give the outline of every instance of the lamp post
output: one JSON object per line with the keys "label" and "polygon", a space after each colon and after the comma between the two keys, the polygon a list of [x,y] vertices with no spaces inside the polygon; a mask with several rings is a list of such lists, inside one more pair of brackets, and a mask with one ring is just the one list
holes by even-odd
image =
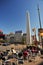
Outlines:
{"label": "lamp post", "polygon": [[36,28],[33,28],[32,30],[34,33],[34,43],[36,40]]}

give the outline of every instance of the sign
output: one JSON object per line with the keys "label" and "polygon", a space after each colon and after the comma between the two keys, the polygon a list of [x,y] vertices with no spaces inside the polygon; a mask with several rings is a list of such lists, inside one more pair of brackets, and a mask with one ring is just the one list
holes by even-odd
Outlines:
{"label": "sign", "polygon": [[38,29],[38,34],[39,36],[43,36],[43,29],[41,28]]}

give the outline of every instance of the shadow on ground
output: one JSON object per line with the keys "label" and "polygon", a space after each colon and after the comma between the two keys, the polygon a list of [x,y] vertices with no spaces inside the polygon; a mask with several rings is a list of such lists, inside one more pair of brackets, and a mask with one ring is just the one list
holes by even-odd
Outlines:
{"label": "shadow on ground", "polygon": [[41,64],[37,64],[39,65],[43,65],[43,62],[39,63]]}

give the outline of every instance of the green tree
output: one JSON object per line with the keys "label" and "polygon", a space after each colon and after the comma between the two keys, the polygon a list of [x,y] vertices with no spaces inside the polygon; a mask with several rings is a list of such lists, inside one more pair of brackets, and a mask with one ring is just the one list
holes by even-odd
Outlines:
{"label": "green tree", "polygon": [[26,42],[26,38],[22,37],[22,43],[25,44]]}

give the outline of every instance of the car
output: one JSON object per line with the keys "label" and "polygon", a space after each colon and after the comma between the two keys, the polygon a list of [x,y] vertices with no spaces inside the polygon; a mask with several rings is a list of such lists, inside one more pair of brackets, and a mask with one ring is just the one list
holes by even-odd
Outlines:
{"label": "car", "polygon": [[7,43],[3,43],[2,46],[7,46]]}
{"label": "car", "polygon": [[1,45],[6,46],[10,45],[8,44],[10,43],[4,43]]}

